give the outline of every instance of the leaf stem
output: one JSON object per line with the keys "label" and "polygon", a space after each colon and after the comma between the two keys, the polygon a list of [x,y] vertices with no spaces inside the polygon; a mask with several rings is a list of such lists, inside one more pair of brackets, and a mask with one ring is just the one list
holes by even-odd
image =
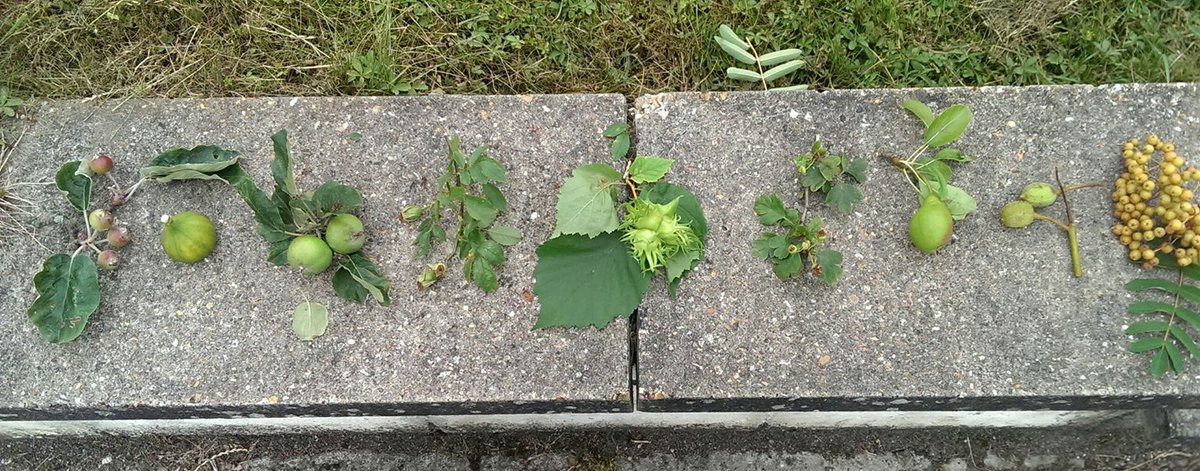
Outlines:
{"label": "leaf stem", "polygon": [[[125,196],[127,201],[132,198],[137,189],[147,180],[144,178],[138,181],[130,187],[128,192]],[[118,188],[119,191],[119,185]]]}
{"label": "leaf stem", "polygon": [[1070,255],[1071,255],[1073,273],[1076,278],[1082,278],[1082,270],[1077,241],[1075,226],[1068,199],[1066,195],[1067,189],[1062,183],[1057,166],[1055,169],[1055,179],[1059,187],[1065,209],[1067,221],[1067,231]]}
{"label": "leaf stem", "polygon": [[752,43],[748,40],[745,40],[746,44],[750,47],[751,51],[754,56],[756,65],[764,91],[769,91],[769,88],[765,80],[764,72],[761,64],[759,56],[756,51]]}
{"label": "leaf stem", "polygon": [[632,161],[628,161],[626,166],[624,172],[622,179],[627,186],[630,191],[632,199],[636,200],[638,198],[636,186],[630,177],[629,170],[632,164]]}
{"label": "leaf stem", "polygon": [[1173,303],[1172,308],[1167,323],[1167,329],[1164,331],[1162,340],[1164,344],[1169,340],[1170,329],[1177,314],[1184,277],[1183,270],[1182,268],[1177,268],[1178,274],[1176,286],[1178,287],[1174,290]]}
{"label": "leaf stem", "polygon": [[1056,190],[1056,194],[1060,195],[1072,191],[1089,188],[1096,187],[1101,187],[1105,184],[1101,182],[1090,182],[1088,183],[1077,184],[1071,185],[1067,185],[1064,187],[1060,187],[1060,189]]}

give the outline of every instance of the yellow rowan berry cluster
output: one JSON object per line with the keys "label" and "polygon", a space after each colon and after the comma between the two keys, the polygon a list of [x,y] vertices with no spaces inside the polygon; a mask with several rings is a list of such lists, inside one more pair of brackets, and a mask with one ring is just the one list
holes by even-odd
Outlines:
{"label": "yellow rowan berry cluster", "polygon": [[1187,266],[1200,261],[1200,220],[1196,217],[1200,209],[1193,202],[1194,193],[1185,184],[1200,181],[1200,170],[1190,166],[1184,169],[1184,159],[1176,154],[1173,144],[1161,141],[1156,135],[1149,135],[1143,143],[1134,138],[1123,144],[1122,153],[1126,170],[1116,179],[1112,196],[1115,216],[1120,222],[1112,227],[1112,232],[1128,250],[1129,260],[1143,262],[1143,269],[1158,265],[1157,253],[1173,255],[1180,266]]}

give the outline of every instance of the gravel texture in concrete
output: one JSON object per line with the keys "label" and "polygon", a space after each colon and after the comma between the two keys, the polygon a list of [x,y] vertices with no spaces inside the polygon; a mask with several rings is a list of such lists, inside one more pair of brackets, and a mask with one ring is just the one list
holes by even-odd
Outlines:
{"label": "gravel texture in concrete", "polygon": [[[1134,277],[1174,277],[1166,271],[1141,272],[1111,234],[1111,184],[1123,167],[1119,148],[1125,140],[1154,133],[1175,144],[1179,154],[1193,164],[1200,163],[1200,91],[1195,84],[1054,87],[746,93],[677,93],[642,97],[635,105],[638,153],[676,159],[668,179],[693,189],[702,203],[710,227],[705,260],[683,284],[674,303],[653,286],[640,312],[640,383],[646,398],[638,407],[647,410],[716,410],[1096,408],[1200,405],[1200,376],[1193,360],[1184,374],[1153,378],[1147,373],[1148,355],[1129,353],[1123,329],[1133,321],[1124,309],[1137,298],[1121,288]],[[831,247],[843,253],[845,275],[833,289],[808,276],[783,282],[775,278],[768,263],[751,257],[751,243],[763,230],[752,210],[757,196],[777,192],[791,208],[804,201],[792,157],[805,152],[816,137],[832,152],[869,161],[863,201],[845,216],[822,205],[819,195],[809,198],[808,215],[824,219]],[[976,197],[979,211],[956,223],[952,242],[935,255],[924,255],[909,244],[906,225],[919,204],[915,191],[885,157],[910,155],[921,143],[922,124],[898,105],[910,96],[928,103],[937,112],[956,102],[970,105],[975,117],[956,145],[976,161],[954,166],[952,182]],[[1069,193],[1078,231],[1084,276],[1072,277],[1065,233],[1043,221],[1023,229],[1005,229],[996,214],[1031,181],[1053,182],[1055,167],[1066,183],[1103,182],[1103,187]],[[1042,212],[1063,219],[1061,203]]]}
{"label": "gravel texture in concrete", "polygon": [[[13,155],[8,177],[18,182],[47,182],[63,162],[102,152],[115,157],[117,180],[129,185],[140,166],[168,147],[210,144],[241,151],[245,170],[269,193],[272,133],[287,128],[298,187],[309,191],[328,179],[358,187],[366,201],[358,212],[371,238],[364,249],[391,281],[391,306],[352,304],[334,296],[330,283],[331,271],[310,278],[269,264],[249,207],[225,183],[193,181],[143,185],[131,202],[115,211],[119,222],[131,228],[135,242],[120,251],[122,267],[100,275],[102,302],[83,335],[65,346],[44,343],[24,312],[35,296],[31,279],[52,252],[70,252],[82,218],[50,185],[20,187],[22,196],[38,203],[28,221],[42,246],[19,236],[0,244],[0,419],[278,415],[366,415],[627,410],[627,357],[626,324],[618,322],[605,331],[530,331],[538,311],[530,296],[535,247],[551,233],[555,187],[576,165],[608,158],[603,128],[626,117],[624,100],[617,95],[386,98],[288,98],[48,103],[31,109],[35,122]],[[460,261],[452,263],[445,279],[428,291],[415,289],[417,273],[453,248],[445,243],[424,259],[415,258],[416,226],[397,223],[403,206],[430,200],[435,180],[446,166],[447,137],[459,134],[467,152],[481,144],[508,169],[508,181],[502,187],[511,208],[497,221],[523,230],[525,240],[508,250],[498,290],[488,295],[463,280]],[[214,220],[219,241],[215,252],[203,262],[187,266],[169,260],[159,246],[160,216],[185,210],[199,211]],[[302,301],[302,293],[330,307],[329,333],[311,342],[298,341],[292,331],[290,310]],[[99,178],[95,195],[104,207],[107,182]]]}

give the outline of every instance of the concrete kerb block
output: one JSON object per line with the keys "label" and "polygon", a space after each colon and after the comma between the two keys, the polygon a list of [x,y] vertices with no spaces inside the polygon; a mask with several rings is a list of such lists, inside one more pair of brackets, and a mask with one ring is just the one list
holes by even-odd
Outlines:
{"label": "concrete kerb block", "polygon": [[[359,212],[371,237],[365,250],[391,281],[392,306],[350,304],[334,296],[327,273],[311,278],[269,265],[250,210],[231,188],[222,183],[193,181],[148,185],[115,214],[134,232],[134,242],[121,251],[121,269],[101,274],[102,303],[79,340],[63,345],[44,344],[24,312],[35,296],[31,279],[52,252],[70,250],[81,219],[51,185],[28,187],[24,196],[38,203],[32,222],[38,238],[51,252],[18,237],[0,243],[0,420],[26,420],[544,413],[629,411],[627,326],[621,321],[602,331],[531,331],[538,305],[526,299],[533,284],[534,249],[552,231],[555,185],[577,165],[608,158],[604,127],[626,119],[625,102],[620,95],[136,100],[118,103],[60,101],[29,108],[36,121],[13,155],[9,176],[20,181],[50,181],[61,163],[102,152],[116,157],[116,177],[131,183],[139,167],[168,147],[212,144],[242,152],[243,165],[262,188],[270,189],[271,133],[287,128],[299,187],[311,190],[329,178],[359,188],[367,202]],[[435,258],[414,259],[415,227],[395,220],[403,205],[426,202],[434,194],[433,181],[445,169],[447,137],[457,133],[468,150],[481,144],[508,169],[508,182],[502,186],[511,208],[498,222],[522,229],[525,240],[509,250],[497,292],[487,295],[462,281],[461,264],[454,264],[444,280],[427,291],[414,288],[418,272]],[[159,247],[160,216],[184,210],[198,210],[214,220],[220,242],[209,259],[194,265],[174,264]],[[310,343],[295,339],[288,312],[301,301],[299,289],[330,307],[331,323],[328,334]],[[444,243],[434,254],[452,250]]]}
{"label": "concrete kerb block", "polygon": [[[1123,328],[1133,321],[1124,311],[1134,298],[1121,286],[1142,274],[1111,235],[1110,186],[1121,168],[1120,143],[1155,133],[1176,144],[1179,154],[1193,163],[1200,163],[1200,92],[1195,84],[1143,85],[960,88],[907,90],[842,90],[823,92],[670,93],[639,98],[634,108],[639,154],[676,159],[670,179],[692,189],[701,201],[710,226],[705,259],[683,283],[674,302],[653,286],[641,309],[639,335],[640,411],[1119,409],[1200,406],[1200,375],[1193,361],[1183,375],[1149,376],[1146,356],[1129,353]],[[844,277],[833,289],[810,277],[780,283],[767,263],[750,257],[750,244],[763,230],[752,210],[756,197],[777,192],[790,207],[800,205],[801,189],[790,158],[806,151],[816,137],[833,153],[866,158],[870,164],[861,202],[850,215],[840,215],[812,200],[809,215],[824,219],[832,247],[844,254]],[[953,182],[976,197],[979,211],[956,224],[954,240],[937,255],[922,255],[908,243],[907,222],[919,204],[912,189],[882,156],[907,155],[920,145],[921,123],[898,106],[902,98],[926,101],[937,111],[957,102],[970,105],[975,118],[956,146],[977,160],[954,168]],[[1025,183],[1052,180],[1056,166],[1067,183],[1104,182],[1104,187],[1071,193],[1084,269],[1083,279],[1072,278],[1065,235],[1043,222],[1018,231],[1002,227],[995,216],[1002,205],[1017,198]],[[1061,219],[1061,204],[1047,210]]]}

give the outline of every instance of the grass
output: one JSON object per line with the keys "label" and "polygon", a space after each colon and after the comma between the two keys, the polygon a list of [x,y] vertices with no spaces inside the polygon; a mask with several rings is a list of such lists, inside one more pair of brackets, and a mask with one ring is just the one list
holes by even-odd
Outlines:
{"label": "grass", "polygon": [[614,92],[631,96],[669,90],[724,90],[751,87],[725,80],[723,70],[733,63],[711,40],[722,22],[767,49],[797,46],[807,52],[809,65],[790,79],[821,88],[1184,81],[1200,80],[1200,8],[1195,0],[738,0],[560,0],[535,2],[458,0],[73,0],[6,0],[0,7],[0,84],[19,97],[146,97],[381,94],[420,93],[535,93]]}

